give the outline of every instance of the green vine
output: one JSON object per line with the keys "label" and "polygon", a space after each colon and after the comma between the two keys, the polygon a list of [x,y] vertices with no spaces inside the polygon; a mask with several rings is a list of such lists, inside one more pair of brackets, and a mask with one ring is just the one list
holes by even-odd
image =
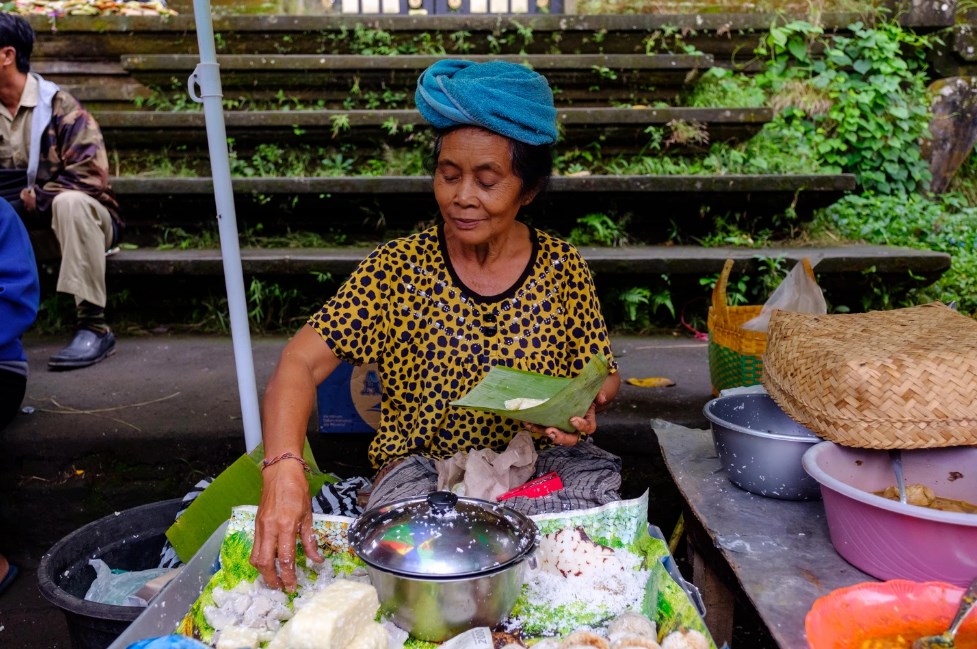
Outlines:
{"label": "green vine", "polygon": [[[873,28],[857,23],[850,26],[851,36],[827,37],[821,28],[802,21],[795,21],[781,27],[773,25],[756,53],[768,59],[767,71],[758,77],[758,84],[769,92],[774,101],[794,110],[787,114],[787,123],[805,129],[821,163],[822,170],[831,173],[855,173],[863,189],[889,194],[916,191],[930,180],[928,166],[921,153],[920,140],[928,136],[929,117],[924,70],[926,50],[932,45],[930,37],[917,35],[890,21]],[[821,48],[824,54],[815,56],[814,52]]]}

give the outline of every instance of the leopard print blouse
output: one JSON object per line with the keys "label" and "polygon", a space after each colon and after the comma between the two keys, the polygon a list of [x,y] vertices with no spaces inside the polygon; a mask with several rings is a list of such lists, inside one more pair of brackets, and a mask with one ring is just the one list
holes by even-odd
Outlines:
{"label": "leopard print blouse", "polygon": [[507,292],[492,296],[477,295],[459,280],[447,255],[442,225],[384,244],[368,255],[339,290],[309,321],[338,357],[353,364],[377,362],[382,384],[381,421],[368,453],[375,468],[391,460],[416,453],[435,458],[450,457],[459,451],[486,448],[502,451],[519,429],[519,422],[499,416],[448,405],[469,392],[494,365],[557,376],[575,376],[594,355],[602,353],[616,372],[608,334],[589,269],[577,250],[568,243],[530,227],[533,244],[531,259],[521,278]]}

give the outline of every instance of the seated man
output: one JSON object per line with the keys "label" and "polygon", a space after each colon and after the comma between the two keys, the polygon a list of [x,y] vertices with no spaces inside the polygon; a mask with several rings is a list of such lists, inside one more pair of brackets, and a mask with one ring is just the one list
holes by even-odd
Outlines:
{"label": "seated man", "polygon": [[[74,296],[78,314],[77,329],[73,341],[50,359],[49,369],[66,370],[90,366],[115,352],[115,339],[106,322],[104,310],[106,304],[105,253],[118,241],[123,228],[116,199],[108,183],[108,160],[102,135],[96,122],[75,98],[29,70],[35,34],[28,22],[20,16],[3,12],[0,16],[0,169],[3,173],[4,195],[18,210],[30,231],[50,225],[58,241],[62,262],[56,290]],[[22,189],[10,189],[18,183]]]}

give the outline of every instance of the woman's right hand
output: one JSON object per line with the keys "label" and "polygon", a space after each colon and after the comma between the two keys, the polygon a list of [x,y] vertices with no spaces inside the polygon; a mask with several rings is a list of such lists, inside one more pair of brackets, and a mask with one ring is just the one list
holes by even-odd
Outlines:
{"label": "woman's right hand", "polygon": [[284,460],[263,469],[263,489],[255,523],[255,538],[250,560],[270,588],[283,588],[291,593],[296,587],[296,537],[300,537],[305,554],[314,561],[322,562],[323,558],[318,549],[316,539],[313,533],[311,501],[309,495],[309,489],[302,464],[293,460]]}

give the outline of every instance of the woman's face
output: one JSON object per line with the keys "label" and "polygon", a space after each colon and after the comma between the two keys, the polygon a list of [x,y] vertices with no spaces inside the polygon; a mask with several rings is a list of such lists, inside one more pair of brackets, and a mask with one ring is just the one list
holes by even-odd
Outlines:
{"label": "woman's face", "polygon": [[444,219],[446,231],[469,245],[478,245],[507,232],[514,222],[520,208],[530,200],[522,195],[522,180],[513,172],[509,142],[507,138],[476,127],[464,127],[452,131],[443,137],[434,177],[434,193]]}

